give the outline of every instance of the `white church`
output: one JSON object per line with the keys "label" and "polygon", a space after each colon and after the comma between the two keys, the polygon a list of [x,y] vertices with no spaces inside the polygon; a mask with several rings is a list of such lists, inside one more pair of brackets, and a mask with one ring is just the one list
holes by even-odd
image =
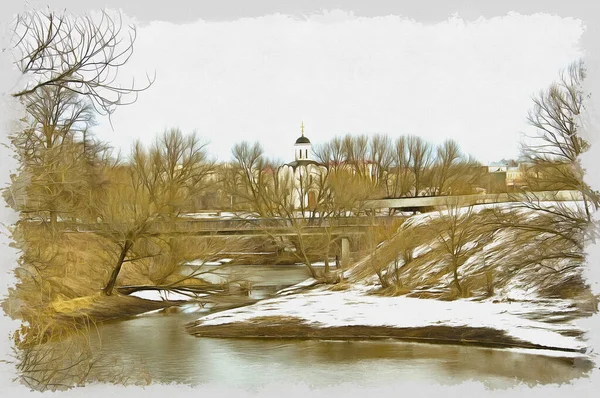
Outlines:
{"label": "white church", "polygon": [[[312,145],[310,140],[304,134],[304,124],[302,121],[301,128],[301,136],[296,139],[294,146],[294,161],[285,164],[288,168],[287,176],[292,179],[292,196],[291,201],[296,209],[313,210],[316,204],[318,190],[317,185],[319,179],[327,169],[332,167],[332,164],[324,164],[312,159],[311,158]],[[374,162],[364,158],[364,163],[366,174],[373,180],[377,179],[377,168]],[[353,168],[343,162],[335,165],[336,169],[343,168],[348,166],[348,170],[353,172]]]}
{"label": "white church", "polygon": [[312,145],[310,141],[304,134],[304,124],[302,121],[301,130],[301,136],[296,139],[294,146],[294,161],[283,165],[289,167],[289,175],[292,180],[292,196],[291,201],[296,209],[304,209],[309,210],[314,209],[316,202],[316,190],[312,188],[318,179],[322,172],[327,166],[316,161],[311,158]]}

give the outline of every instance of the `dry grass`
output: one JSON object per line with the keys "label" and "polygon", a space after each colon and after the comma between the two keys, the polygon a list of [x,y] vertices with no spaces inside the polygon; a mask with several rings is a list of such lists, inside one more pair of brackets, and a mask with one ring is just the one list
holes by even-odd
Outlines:
{"label": "dry grass", "polygon": [[411,289],[397,285],[392,285],[390,286],[382,289],[377,292],[377,294],[382,296],[391,297],[407,295],[413,291]]}
{"label": "dry grass", "polygon": [[96,293],[95,295],[75,298],[73,299],[68,299],[65,297],[60,297],[60,296],[51,302],[51,306],[53,310],[57,313],[68,314],[75,314],[90,309],[94,304],[103,299],[104,294],[100,293]]}
{"label": "dry grass", "polygon": [[346,282],[341,282],[331,285],[329,288],[329,290],[334,291],[344,291],[349,289],[353,286],[350,283]]}
{"label": "dry grass", "polygon": [[[577,297],[589,290],[582,277],[583,264],[576,258],[568,258],[573,249],[569,241],[552,239],[538,232],[508,228],[498,232],[495,226],[498,222],[498,214],[488,210],[474,214],[473,222],[475,226],[473,246],[467,247],[458,269],[462,293],[454,286],[449,259],[436,234],[441,222],[434,216],[422,224],[407,223],[374,251],[365,253],[363,258],[350,270],[350,281],[355,282],[370,280],[378,273],[384,277],[387,285],[383,285],[381,295],[400,295],[409,294],[413,297],[433,298],[447,300],[465,297],[491,297],[503,289],[516,287],[535,290],[540,297],[568,298]],[[533,228],[544,227],[553,223],[552,215],[538,214],[532,220],[526,213],[520,220],[526,227],[529,222]]]}

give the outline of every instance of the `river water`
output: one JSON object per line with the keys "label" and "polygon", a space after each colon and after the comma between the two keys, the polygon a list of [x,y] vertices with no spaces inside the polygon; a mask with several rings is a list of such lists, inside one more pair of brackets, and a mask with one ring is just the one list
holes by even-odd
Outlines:
{"label": "river water", "polygon": [[[111,380],[114,372],[125,372],[130,382],[179,383],[198,385],[207,383],[252,390],[275,383],[302,384],[317,388],[349,383],[362,387],[379,387],[404,381],[446,384],[454,384],[472,380],[479,381],[492,388],[507,388],[522,382],[529,384],[564,383],[579,377],[585,377],[590,364],[570,359],[553,358],[537,355],[485,348],[400,342],[391,340],[363,341],[300,340],[284,339],[226,339],[193,337],[184,331],[184,325],[203,315],[195,313],[154,313],[136,317],[132,319],[103,324],[92,337],[92,350],[101,359],[92,372],[92,379]],[[252,295],[263,296],[277,288],[299,282],[307,277],[304,269],[297,267],[254,267],[255,285]]]}

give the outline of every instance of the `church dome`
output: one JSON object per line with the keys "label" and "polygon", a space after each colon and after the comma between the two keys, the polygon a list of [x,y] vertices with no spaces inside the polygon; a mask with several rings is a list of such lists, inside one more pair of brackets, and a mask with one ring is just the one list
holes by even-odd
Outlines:
{"label": "church dome", "polygon": [[306,137],[303,135],[297,139],[295,143],[296,144],[310,144],[310,140]]}

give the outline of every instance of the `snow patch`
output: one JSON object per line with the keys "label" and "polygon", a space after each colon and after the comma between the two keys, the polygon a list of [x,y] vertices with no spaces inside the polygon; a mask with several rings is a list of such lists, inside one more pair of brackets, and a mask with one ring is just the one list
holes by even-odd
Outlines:
{"label": "snow patch", "polygon": [[207,296],[209,294],[184,294],[176,292],[164,290],[142,290],[129,294],[129,296],[137,297],[143,299],[153,301],[188,301],[193,300],[196,298]]}
{"label": "snow patch", "polygon": [[555,325],[527,319],[520,315],[537,311],[541,309],[552,310],[553,306],[541,303],[493,303],[489,301],[478,302],[467,300],[445,301],[404,297],[380,297],[367,295],[368,287],[364,286],[344,291],[334,292],[321,287],[306,293],[278,297],[262,301],[253,305],[209,315],[199,319],[201,326],[220,325],[241,322],[260,316],[296,317],[311,325],[318,327],[369,326],[404,328],[408,327],[443,326],[486,328],[504,331],[507,335],[522,341],[547,347],[570,350],[583,350],[586,346],[575,338],[562,335],[557,330],[564,330],[569,327],[563,324]]}

